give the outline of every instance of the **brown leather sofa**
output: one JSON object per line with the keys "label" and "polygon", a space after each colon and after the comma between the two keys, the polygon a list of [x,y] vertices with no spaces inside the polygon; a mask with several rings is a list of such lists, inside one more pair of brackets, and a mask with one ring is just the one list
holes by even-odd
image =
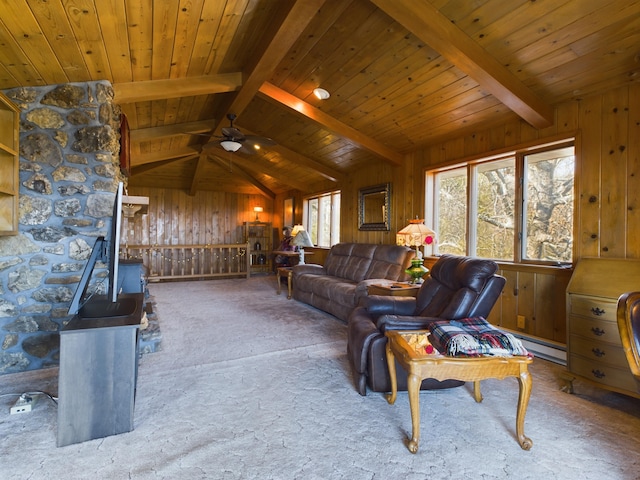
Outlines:
{"label": "brown leather sofa", "polygon": [[[442,255],[434,265],[415,298],[410,297],[370,296],[362,299],[361,305],[353,311],[348,320],[348,336],[347,353],[357,391],[366,396],[367,386],[371,391],[388,392],[391,388],[385,352],[387,340],[384,334],[386,330],[423,330],[432,321],[445,319],[449,320],[480,316],[487,317],[501,293],[506,282],[505,278],[496,274],[498,267],[494,261],[449,255]],[[433,379],[425,379],[420,389],[449,388],[462,385],[458,380],[437,381]],[[406,390],[406,372],[397,364],[398,390]]]}
{"label": "brown leather sofa", "polygon": [[367,287],[372,284],[384,284],[410,279],[404,270],[408,268],[414,255],[413,250],[405,246],[347,243],[340,243],[331,248],[323,266],[315,264],[302,264],[293,267],[293,298],[327,312],[346,322],[349,315],[358,304],[360,298],[367,295]]}

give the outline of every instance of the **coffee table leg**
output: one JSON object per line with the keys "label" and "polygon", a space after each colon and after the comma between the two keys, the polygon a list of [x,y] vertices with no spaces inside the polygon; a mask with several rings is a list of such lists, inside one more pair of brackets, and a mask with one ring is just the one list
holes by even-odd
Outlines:
{"label": "coffee table leg", "polygon": [[419,396],[421,380],[420,377],[412,373],[409,373],[407,383],[408,395],[409,399],[412,425],[412,437],[408,444],[408,448],[410,452],[415,454],[417,452],[420,433],[420,415]]}
{"label": "coffee table leg", "polygon": [[517,410],[516,425],[516,430],[518,441],[522,449],[529,450],[532,448],[533,444],[532,440],[524,435],[524,423],[532,386],[532,379],[528,370],[527,365],[522,365],[519,377],[518,376],[519,388],[519,394]]}
{"label": "coffee table leg", "polygon": [[291,299],[292,295],[292,271],[289,271],[287,276],[288,286],[288,299]]}
{"label": "coffee table leg", "polygon": [[478,403],[482,402],[483,398],[482,396],[481,389],[480,381],[479,380],[474,382],[474,397],[476,402]]}
{"label": "coffee table leg", "polygon": [[395,362],[395,358],[390,346],[390,341],[387,341],[386,350],[386,356],[389,373],[390,377],[391,387],[391,393],[386,395],[386,398],[389,404],[394,405],[397,395],[397,382]]}

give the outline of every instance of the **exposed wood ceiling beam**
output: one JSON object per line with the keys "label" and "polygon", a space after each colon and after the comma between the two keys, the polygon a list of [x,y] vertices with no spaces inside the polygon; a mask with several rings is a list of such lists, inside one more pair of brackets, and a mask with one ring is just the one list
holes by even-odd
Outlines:
{"label": "exposed wood ceiling beam", "polygon": [[140,81],[114,84],[114,103],[123,104],[189,96],[204,95],[229,92],[238,90],[242,84],[242,72],[206,76],[171,79]]}
{"label": "exposed wood ceiling beam", "polygon": [[131,130],[130,135],[130,143],[137,143],[186,134],[201,134],[211,131],[215,122],[215,119],[206,120],[156,127]]}
{"label": "exposed wood ceiling beam", "polygon": [[[326,0],[296,0],[268,44],[264,51],[255,62],[253,68],[248,69],[242,86],[233,99],[224,108],[215,125],[214,132],[219,131],[221,123],[228,113],[233,113],[239,117],[256,94],[262,83],[268,79],[274,70],[323,5]],[[195,176],[192,180],[192,192],[197,181]]]}
{"label": "exposed wood ceiling beam", "polygon": [[435,7],[426,0],[369,0],[416,36],[428,44],[462,71],[478,82],[481,86],[492,94],[522,118],[536,128],[544,128],[553,124],[553,108],[544,102],[493,57],[456,26]]}
{"label": "exposed wood ceiling beam", "polygon": [[264,52],[256,62],[254,67],[247,72],[246,78],[241,88],[235,96],[226,113],[233,113],[239,116],[245,109],[256,94],[261,86],[272,74],[275,69],[323,5],[326,0],[296,0],[289,12],[271,40]]}
{"label": "exposed wood ceiling beam", "polygon": [[155,140],[159,140],[163,138],[175,137],[179,135],[193,135],[199,133],[205,133],[210,132],[213,127],[215,120],[204,120],[197,122],[181,123],[177,123],[173,125],[166,125],[161,127],[143,128],[136,130],[131,130],[130,142],[133,144]]}
{"label": "exposed wood ceiling beam", "polygon": [[344,182],[345,178],[345,175],[330,167],[328,167],[312,159],[300,154],[280,145],[275,145],[275,146],[268,147],[278,153],[294,164],[304,166],[315,171],[322,176],[327,179],[334,182]]}
{"label": "exposed wood ceiling beam", "polygon": [[[198,157],[198,161],[196,163],[196,167],[193,175],[193,179],[199,179],[201,178],[206,165],[205,161],[208,154],[203,151]],[[197,190],[196,185],[197,187],[197,182],[192,180],[190,190],[188,195],[193,196],[196,194]]]}
{"label": "exposed wood ceiling beam", "polygon": [[191,155],[193,156],[182,157],[159,161],[154,163],[149,163],[144,165],[134,166],[131,167],[131,176],[140,175],[150,171],[169,164],[177,161],[188,160],[196,157],[198,155]]}
{"label": "exposed wood ceiling beam", "polygon": [[196,156],[201,152],[193,147],[181,147],[173,150],[166,150],[149,153],[144,153],[132,158],[131,166],[135,167],[143,165],[162,161],[172,159],[176,159],[189,156]]}
{"label": "exposed wood ceiling beam", "polygon": [[[303,155],[297,153],[283,146],[277,144],[266,148],[278,153],[293,163],[304,166],[318,173],[318,174],[331,181],[336,182],[344,181],[345,175],[334,169]],[[241,128],[242,132],[248,135],[259,136],[259,135],[249,129]]]}
{"label": "exposed wood ceiling beam", "polygon": [[293,188],[303,191],[308,191],[309,185],[302,182],[298,181],[290,175],[283,175],[283,173],[274,168],[264,164],[264,162],[259,163],[254,160],[236,154],[233,157],[232,162],[246,169],[260,172],[270,176],[288,185]]}
{"label": "exposed wood ceiling beam", "polygon": [[[271,199],[275,199],[275,193],[270,190],[255,178],[240,167],[236,165],[234,169],[234,172],[242,177],[257,188],[264,196]],[[214,154],[209,153],[208,157],[226,169],[230,167],[227,160],[225,160]],[[204,163],[204,158],[201,157],[200,161],[197,163]]]}
{"label": "exposed wood ceiling beam", "polygon": [[403,154],[393,150],[378,141],[367,136],[350,126],[337,120],[324,112],[281,89],[270,83],[266,82],[260,87],[259,91],[267,100],[279,103],[288,107],[303,117],[314,121],[323,127],[336,133],[348,139],[374,154],[394,164],[399,165],[403,163],[404,158]]}

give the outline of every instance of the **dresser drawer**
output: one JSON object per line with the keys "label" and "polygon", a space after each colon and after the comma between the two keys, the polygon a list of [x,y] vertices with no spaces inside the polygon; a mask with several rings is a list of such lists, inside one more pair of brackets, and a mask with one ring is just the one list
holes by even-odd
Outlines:
{"label": "dresser drawer", "polygon": [[610,386],[619,389],[634,392],[636,391],[636,381],[627,366],[626,370],[609,366],[599,361],[593,361],[579,356],[572,353],[569,358],[570,367],[570,371],[587,379],[600,384]]}
{"label": "dresser drawer", "polygon": [[591,340],[574,335],[570,335],[570,349],[571,353],[605,364],[623,369],[628,367],[627,359],[621,346],[616,346],[596,340]]}
{"label": "dresser drawer", "polygon": [[569,317],[569,335],[577,335],[589,339],[621,346],[620,336],[616,322],[599,319],[593,320],[582,317],[571,315]]}
{"label": "dresser drawer", "polygon": [[583,296],[573,294],[569,296],[570,300],[570,314],[579,315],[594,319],[600,319],[609,320],[615,322],[616,320],[617,301],[608,301],[602,298]]}

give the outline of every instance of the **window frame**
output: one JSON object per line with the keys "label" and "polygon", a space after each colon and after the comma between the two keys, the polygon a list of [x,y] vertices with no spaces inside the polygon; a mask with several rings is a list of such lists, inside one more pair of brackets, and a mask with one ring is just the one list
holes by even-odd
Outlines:
{"label": "window frame", "polygon": [[[576,237],[576,221],[579,206],[578,189],[578,183],[579,179],[578,170],[580,156],[578,135],[574,134],[551,139],[533,144],[523,145],[513,148],[478,156],[470,157],[461,161],[433,168],[425,169],[425,205],[425,220],[438,231],[437,219],[438,215],[437,190],[436,176],[445,172],[459,170],[466,172],[466,212],[465,255],[476,256],[477,240],[475,235],[476,229],[472,219],[477,218],[478,204],[472,199],[476,198],[477,181],[476,176],[480,165],[499,161],[503,159],[513,158],[515,163],[514,208],[513,259],[494,259],[496,262],[548,266],[562,266],[573,265],[578,257]],[[572,235],[573,243],[570,262],[547,260],[540,260],[525,258],[526,239],[524,237],[526,219],[524,211],[525,156],[552,150],[557,150],[572,146],[574,150]],[[436,244],[435,254],[440,255]]]}
{"label": "window frame", "polygon": [[[333,191],[307,196],[303,198],[303,216],[302,223],[305,229],[308,231],[315,246],[319,248],[329,248],[340,241],[340,220],[341,190],[333,190]],[[309,204],[316,201],[318,205],[316,218],[318,225],[318,230],[314,229],[312,224],[313,218],[311,218]],[[320,221],[324,218],[329,218],[329,226],[328,239],[325,239],[320,228]],[[328,197],[330,198],[329,205],[330,212],[324,212],[325,208],[322,200]],[[323,243],[328,240],[328,245]]]}

